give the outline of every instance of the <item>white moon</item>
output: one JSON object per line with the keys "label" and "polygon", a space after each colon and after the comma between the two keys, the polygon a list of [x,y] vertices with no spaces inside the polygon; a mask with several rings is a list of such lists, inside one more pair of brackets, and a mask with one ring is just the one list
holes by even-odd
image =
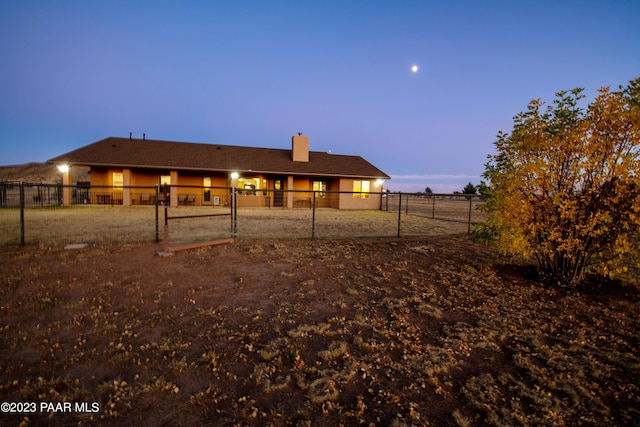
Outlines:
{"label": "white moon", "polygon": [[411,68],[411,71],[415,73],[418,71],[418,67],[417,65],[413,65]]}

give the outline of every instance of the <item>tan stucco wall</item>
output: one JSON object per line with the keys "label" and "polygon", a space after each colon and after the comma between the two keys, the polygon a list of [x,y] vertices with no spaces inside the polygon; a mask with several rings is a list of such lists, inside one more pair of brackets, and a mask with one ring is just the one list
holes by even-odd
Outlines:
{"label": "tan stucco wall", "polygon": [[[380,186],[375,184],[375,180],[370,180],[370,190],[369,197],[364,199],[360,198],[355,198],[353,194],[341,193],[339,199],[339,209],[368,210],[375,210],[380,208],[381,199]],[[351,192],[353,191],[353,185],[354,179],[340,179],[340,191]]]}
{"label": "tan stucco wall", "polygon": [[[194,205],[212,205],[216,196],[221,206],[230,203],[229,189],[223,187],[230,185],[229,177],[225,174],[202,174],[195,172],[184,172],[131,170],[129,177],[124,179],[132,186],[153,187],[158,184],[161,175],[172,175],[172,185],[176,185],[171,194],[171,204],[177,207],[179,199],[186,195],[193,194],[195,198]],[[375,180],[370,179],[370,191],[368,199],[354,198],[352,194],[329,194],[322,200],[317,200],[317,206],[344,209],[352,209],[375,210],[380,208],[381,196],[381,186],[377,184]],[[284,190],[313,191],[313,181],[323,181],[327,183],[327,191],[337,191],[352,192],[354,179],[322,178],[304,178],[290,176],[282,177]],[[113,185],[113,172],[123,172],[123,169],[92,168],[90,176],[91,185],[109,187]],[[304,206],[309,203],[312,197],[310,193],[284,193],[284,205],[289,208]],[[155,188],[139,189],[130,189],[127,200],[134,205],[142,203],[142,193],[150,193],[151,197],[150,203],[155,203]],[[244,206],[263,206],[274,203],[273,193],[268,193],[269,200],[258,194],[252,199],[247,195]],[[204,177],[211,178],[210,200],[205,202],[205,191],[202,187],[204,183]],[[117,197],[122,198],[122,189],[103,188],[105,189],[96,189],[91,193],[121,193]],[[268,189],[273,191],[274,177],[260,176],[267,180]]]}
{"label": "tan stucco wall", "polygon": [[90,184],[93,186],[97,186],[110,185],[110,175],[108,178],[108,169],[103,169],[91,168],[90,179]]}
{"label": "tan stucco wall", "polygon": [[311,181],[307,178],[294,178],[293,189],[295,190],[304,191],[308,191],[312,190],[312,186]]}
{"label": "tan stucco wall", "polygon": [[[195,194],[194,205],[212,205],[216,195],[221,206],[229,203],[230,198],[228,189],[214,187],[227,187],[230,179],[225,175],[200,174],[171,171],[161,171],[129,170],[129,174],[126,173],[127,169],[109,168],[91,168],[90,181],[94,194],[113,193],[118,193],[117,198],[122,200],[124,205],[131,204],[135,205],[143,203],[143,193],[149,193],[149,203],[155,203],[155,188],[134,188],[130,189],[106,188],[113,186],[113,172],[123,172],[124,186],[141,187],[155,187],[159,182],[161,176],[167,175],[172,176],[172,185],[179,186],[172,189],[171,202],[175,207],[181,195]],[[211,178],[210,201],[204,201],[204,176]],[[99,203],[96,199],[92,203]]]}

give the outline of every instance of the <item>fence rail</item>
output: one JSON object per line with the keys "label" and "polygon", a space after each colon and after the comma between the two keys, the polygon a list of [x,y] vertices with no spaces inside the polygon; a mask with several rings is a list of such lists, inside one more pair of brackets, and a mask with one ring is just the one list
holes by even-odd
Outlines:
{"label": "fence rail", "polygon": [[[472,223],[484,221],[484,217],[476,208],[481,202],[480,197],[465,195],[430,195],[415,193],[362,193],[331,191],[235,189],[224,187],[197,187],[177,186],[129,187],[83,186],[63,187],[62,185],[0,182],[0,245],[91,243],[159,243],[162,239],[165,214],[181,219],[173,220],[172,239],[187,244],[203,240],[236,237],[242,239],[274,239],[376,237],[412,236],[469,232]],[[357,210],[335,209],[341,202],[369,197],[381,203],[375,209]],[[62,206],[63,191],[72,191],[72,206]],[[229,221],[218,214],[232,212],[230,232]],[[235,209],[228,210],[235,199]]]}
{"label": "fence rail", "polygon": [[467,224],[468,231],[470,231],[472,225],[486,220],[486,214],[478,209],[479,205],[483,202],[479,195],[461,194],[437,194],[415,193],[389,193],[383,198],[382,209],[391,212],[401,212],[408,215],[413,215],[448,221],[452,221],[463,222]]}

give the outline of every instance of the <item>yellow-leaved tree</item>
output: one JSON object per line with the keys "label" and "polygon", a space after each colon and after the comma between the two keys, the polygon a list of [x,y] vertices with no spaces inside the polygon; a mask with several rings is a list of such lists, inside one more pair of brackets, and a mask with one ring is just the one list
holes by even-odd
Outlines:
{"label": "yellow-leaved tree", "polygon": [[580,107],[583,89],[558,92],[552,105],[546,107],[540,100],[531,100],[527,110],[515,116],[513,130],[509,133],[500,132],[495,143],[496,153],[490,156],[483,175],[490,183],[480,186],[486,202],[483,207],[489,215],[488,221],[481,226],[481,233],[495,244],[500,251],[535,258],[544,276],[563,286],[576,286],[590,270],[608,274],[622,267],[622,260],[636,259],[640,246],[640,77],[616,91],[601,87],[596,98],[584,109]]}

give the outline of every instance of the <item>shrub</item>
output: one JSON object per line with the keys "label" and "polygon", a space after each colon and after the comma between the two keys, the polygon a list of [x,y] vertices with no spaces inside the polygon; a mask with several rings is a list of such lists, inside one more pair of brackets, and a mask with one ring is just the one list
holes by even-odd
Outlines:
{"label": "shrub", "polygon": [[491,182],[485,191],[483,208],[489,215],[489,220],[479,234],[483,237],[491,236],[491,240],[502,252],[515,253],[534,258],[544,274],[558,284],[572,287],[580,282],[590,269],[608,274],[621,267],[621,262],[627,254],[637,254],[640,246],[640,77],[616,93],[602,87],[597,97],[585,110],[579,106],[583,89],[558,92],[552,106],[545,108],[540,100],[531,101],[526,112],[515,115],[512,133],[500,132],[495,143],[497,153],[489,156],[483,176]]}

